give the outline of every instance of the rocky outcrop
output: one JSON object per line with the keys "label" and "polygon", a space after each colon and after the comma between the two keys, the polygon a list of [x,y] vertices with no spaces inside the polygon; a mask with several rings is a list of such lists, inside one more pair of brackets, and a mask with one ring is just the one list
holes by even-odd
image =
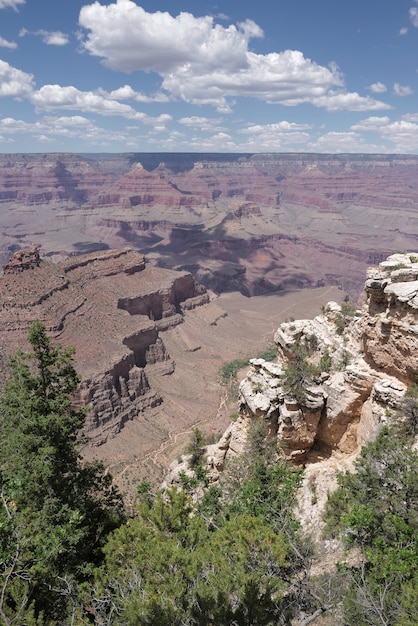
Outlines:
{"label": "rocky outcrop", "polygon": [[35,246],[30,247],[32,248],[20,250],[14,253],[10,260],[3,268],[3,274],[17,274],[25,270],[32,269],[40,266],[40,260],[39,249]]}
{"label": "rocky outcrop", "polygon": [[[379,379],[379,374],[368,367],[361,353],[360,317],[344,315],[339,305],[331,301],[324,309],[323,314],[311,320],[301,320],[283,323],[274,336],[279,352],[278,363],[270,363],[257,359],[252,361],[250,370],[240,386],[240,403],[242,412],[251,417],[261,417],[268,422],[270,435],[276,437],[285,456],[295,461],[303,461],[314,447],[333,450],[337,447],[348,453],[356,449],[357,441],[352,435],[353,425],[359,421],[362,406],[372,391],[374,383]],[[302,372],[296,384],[303,386],[303,401],[297,401],[285,383],[285,378],[288,373],[288,365],[296,358],[306,359],[314,373],[308,376]],[[296,346],[303,348],[303,357],[295,357],[291,350]],[[295,389],[296,397],[300,396],[300,389]]]}
{"label": "rocky outcrop", "polygon": [[415,382],[418,370],[418,254],[393,254],[377,268],[369,271],[366,286],[366,290],[369,300],[369,314],[362,327],[363,331],[363,348],[368,362],[373,366],[386,371],[399,378],[406,383]]}
{"label": "rocky outcrop", "polygon": [[[377,267],[369,269],[365,286],[365,304],[358,311],[349,303],[330,302],[322,308],[322,313],[312,319],[286,321],[280,325],[274,336],[278,351],[277,360],[273,363],[260,358],[251,359],[249,370],[239,386],[239,418],[233,422],[216,445],[207,447],[207,467],[212,481],[217,481],[227,461],[244,451],[249,424],[254,420],[264,420],[269,438],[277,443],[277,455],[297,463],[309,463],[335,456],[340,460],[326,468],[334,477],[336,467],[348,467],[342,459],[353,459],[363,444],[371,439],[385,422],[406,419],[403,412],[405,390],[416,381],[418,345],[418,255],[414,253],[392,255]],[[177,467],[173,463],[167,482],[179,482]],[[310,481],[315,472],[308,472]]]}
{"label": "rocky outcrop", "polygon": [[58,264],[52,264],[40,259],[36,248],[17,252],[7,264],[0,279],[0,335],[2,350],[0,366],[5,374],[6,357],[20,347],[26,348],[26,330],[35,319],[43,320],[49,332],[63,344],[75,346],[77,355],[77,367],[83,379],[77,403],[90,406],[85,426],[91,443],[99,445],[119,432],[128,420],[137,419],[149,409],[162,403],[164,398],[149,385],[149,374],[170,375],[176,366],[167,351],[160,333],[165,329],[183,323],[183,311],[209,302],[209,297],[205,289],[196,283],[190,274],[150,266],[146,264],[144,256],[130,249],[110,250],[69,258]]}
{"label": "rocky outcrop", "polygon": [[[246,379],[241,383],[241,405],[244,413],[253,416],[261,415],[270,422],[270,431],[276,435],[287,456],[301,460],[314,448],[328,448],[348,453],[355,451],[378,425],[387,420],[387,416],[400,408],[406,387],[415,382],[418,363],[418,254],[393,254],[376,268],[369,269],[365,286],[366,302],[362,311],[355,312],[330,302],[324,309],[324,313],[314,319],[285,323],[276,331],[275,340],[279,349],[278,364],[269,364],[255,359]],[[283,390],[282,385],[288,360],[291,356],[291,348],[297,342],[311,344],[314,336],[315,348],[307,358],[318,367],[315,385],[309,384],[306,388],[306,401],[302,404],[295,404]],[[327,363],[328,373],[321,369]]]}

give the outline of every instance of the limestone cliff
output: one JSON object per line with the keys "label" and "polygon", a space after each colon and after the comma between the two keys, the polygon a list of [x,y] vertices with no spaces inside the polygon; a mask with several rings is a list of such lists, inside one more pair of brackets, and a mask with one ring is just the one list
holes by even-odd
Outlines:
{"label": "limestone cliff", "polygon": [[[395,254],[375,268],[369,268],[365,288],[365,303],[359,311],[347,303],[329,302],[315,318],[283,322],[273,336],[279,355],[274,363],[259,358],[251,360],[249,370],[239,386],[239,419],[233,422],[218,443],[207,448],[207,460],[211,480],[216,481],[227,460],[244,451],[248,425],[255,419],[265,420],[270,438],[276,440],[278,455],[308,467],[323,459],[338,459],[332,472],[327,465],[328,489],[335,478],[335,469],[341,468],[354,458],[360,447],[374,435],[382,424],[399,416],[407,386],[415,382],[418,362],[418,254]],[[173,466],[170,481],[177,481],[178,470]],[[289,386],[291,375],[296,382]]]}

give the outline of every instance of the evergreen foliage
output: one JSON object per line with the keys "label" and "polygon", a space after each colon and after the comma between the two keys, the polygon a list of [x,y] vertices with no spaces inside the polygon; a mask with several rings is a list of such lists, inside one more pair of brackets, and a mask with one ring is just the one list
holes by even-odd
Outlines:
{"label": "evergreen foliage", "polygon": [[356,471],[339,476],[339,488],[328,500],[326,516],[328,533],[342,536],[349,546],[354,546],[361,552],[358,566],[346,569],[349,589],[344,599],[344,624],[382,624],[397,626],[416,623],[418,601],[418,454],[398,430],[383,428],[376,440],[364,448],[356,464]]}
{"label": "evergreen foliage", "polygon": [[101,550],[108,533],[123,521],[121,501],[100,464],[83,465],[79,456],[77,439],[85,418],[85,412],[73,407],[72,401],[79,379],[72,362],[73,350],[52,345],[42,324],[36,321],[29,329],[28,338],[33,352],[19,352],[10,360],[11,378],[7,383],[1,406],[0,433],[0,556],[1,593],[0,598],[0,615],[5,625],[59,624],[76,598],[78,585],[91,577],[94,567],[99,564],[102,556]]}
{"label": "evergreen foliage", "polygon": [[285,392],[289,393],[299,404],[303,405],[306,400],[306,386],[312,383],[314,379],[320,372],[319,367],[309,362],[308,358],[310,355],[310,343],[298,340],[292,347],[291,352],[291,359],[285,367],[282,376],[282,386]]}
{"label": "evergreen foliage", "polygon": [[[73,365],[73,351],[52,344],[43,325],[37,322],[29,329],[30,353],[19,352],[10,360],[11,373],[1,405],[0,436],[0,623],[9,626],[281,626],[333,623],[340,626],[410,626],[418,623],[418,452],[410,445],[417,428],[418,385],[411,385],[405,396],[403,429],[383,428],[375,440],[363,449],[353,471],[339,476],[339,489],[329,497],[326,513],[327,535],[340,538],[359,555],[354,565],[342,565],[334,572],[311,576],[312,544],[301,532],[292,507],[304,473],[279,461],[276,444],[269,438],[263,420],[252,421],[244,455],[228,463],[218,484],[210,486],[208,472],[201,462],[204,444],[202,432],[194,428],[189,445],[194,475],[182,475],[182,488],[153,493],[149,483],[141,483],[137,490],[137,510],[127,520],[120,499],[100,464],[84,464],[79,455],[80,432],[86,413],[74,406],[73,399],[79,380]],[[284,381],[292,395],[314,378],[317,372],[309,362],[310,351],[317,349],[315,336],[295,345],[292,364]],[[204,496],[196,503],[196,488]]]}
{"label": "evergreen foliage", "polygon": [[232,498],[219,485],[208,489],[203,500],[194,507],[186,491],[173,489],[142,501],[136,517],[113,534],[106,548],[106,562],[97,572],[96,585],[88,603],[95,609],[97,623],[136,626],[152,624],[237,626],[290,624],[290,617],[294,613],[293,576],[302,570],[293,550],[293,543],[297,542],[298,526],[292,514],[289,504],[300,481],[300,472],[292,472],[280,464],[269,463],[270,447],[265,445],[264,433],[257,426],[251,434],[245,472],[241,471],[239,484]]}

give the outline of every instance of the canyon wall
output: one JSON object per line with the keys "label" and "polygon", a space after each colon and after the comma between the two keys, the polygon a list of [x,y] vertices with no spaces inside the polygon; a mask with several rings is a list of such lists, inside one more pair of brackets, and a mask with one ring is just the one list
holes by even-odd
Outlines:
{"label": "canyon wall", "polygon": [[50,335],[65,345],[76,347],[78,369],[83,381],[76,402],[89,406],[85,428],[91,444],[99,445],[118,434],[125,423],[161,403],[164,398],[149,384],[148,375],[153,368],[160,376],[172,374],[175,364],[165,347],[161,332],[183,322],[183,311],[207,303],[210,299],[205,289],[196,283],[190,274],[149,266],[141,254],[128,248],[98,252],[69,258],[58,264],[53,264],[41,259],[38,249],[34,248],[17,251],[4,267],[0,282],[0,317],[1,365],[3,376],[7,373],[7,356],[20,347],[26,347],[26,332],[33,320],[40,319],[45,325]]}
{"label": "canyon wall", "polygon": [[0,262],[6,262],[13,251],[34,245],[39,246],[41,257],[59,261],[68,256],[96,250],[128,246],[145,254],[152,265],[189,271],[199,283],[219,293],[237,290],[248,296],[325,285],[340,285],[355,301],[362,288],[364,274],[368,265],[378,263],[392,253],[413,248],[418,232],[418,157],[395,155],[251,154],[127,154],[117,155],[82,155],[60,154],[28,155],[0,155]]}
{"label": "canyon wall", "polygon": [[[254,420],[263,421],[270,441],[275,443],[278,457],[307,466],[305,482],[321,482],[321,506],[326,500],[327,491],[336,486],[336,470],[348,468],[364,444],[374,437],[382,425],[416,419],[409,412],[405,391],[417,382],[418,328],[418,255],[414,253],[398,253],[390,256],[377,267],[369,268],[365,285],[365,302],[360,310],[345,302],[339,304],[333,301],[323,306],[321,314],[312,318],[286,321],[281,324],[274,335],[278,358],[272,362],[259,358],[252,359],[247,372],[239,386],[238,412],[217,444],[209,445],[205,451],[210,480],[216,483],[228,461],[245,452],[248,429]],[[173,463],[166,483],[181,483],[179,472],[191,473],[186,455],[180,463]],[[312,514],[312,506],[307,507]]]}

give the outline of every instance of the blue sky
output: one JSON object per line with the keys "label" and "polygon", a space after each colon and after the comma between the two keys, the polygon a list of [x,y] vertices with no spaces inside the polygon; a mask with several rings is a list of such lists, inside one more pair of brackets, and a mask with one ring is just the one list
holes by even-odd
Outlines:
{"label": "blue sky", "polygon": [[186,152],[341,152],[418,153],[418,0],[267,0],[210,2],[185,0],[147,1],[120,0],[88,2],[75,0],[0,0],[0,152]]}

